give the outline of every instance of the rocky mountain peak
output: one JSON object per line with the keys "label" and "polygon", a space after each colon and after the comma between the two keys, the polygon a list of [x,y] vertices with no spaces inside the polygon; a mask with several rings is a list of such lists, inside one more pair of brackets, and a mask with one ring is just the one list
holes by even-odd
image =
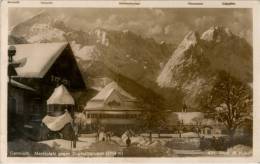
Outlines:
{"label": "rocky mountain peak", "polygon": [[189,31],[191,32],[188,32],[185,36],[183,40],[180,44],[179,46],[184,48],[185,49],[189,48],[190,46],[194,46],[198,43],[199,39],[199,35],[198,33],[194,31]]}
{"label": "rocky mountain peak", "polygon": [[199,35],[197,32],[191,31],[185,35],[185,36],[183,40],[179,45],[175,51],[174,51],[172,56],[167,63],[157,79],[157,82],[159,86],[163,87],[168,86],[175,87],[179,84],[173,79],[175,73],[178,72],[178,68],[180,65],[187,64],[186,62],[187,57],[189,58],[191,58],[186,55],[186,51],[197,45],[199,41]]}
{"label": "rocky mountain peak", "polygon": [[50,13],[45,11],[46,10],[41,10],[40,12],[31,18],[32,19],[36,19],[34,20],[39,19],[49,19],[50,21],[51,17]]}
{"label": "rocky mountain peak", "polygon": [[172,55],[162,70],[157,79],[157,84],[163,88],[177,88],[185,94],[184,98],[190,106],[196,106],[201,96],[208,93],[214,84],[214,77],[218,71],[229,71],[230,74],[242,81],[248,82],[252,81],[252,48],[244,39],[235,35],[227,28],[220,26],[213,26],[202,34],[200,38],[198,37],[198,33],[194,32],[189,32],[184,38]]}
{"label": "rocky mountain peak", "polygon": [[210,42],[212,41],[215,42],[220,42],[224,40],[225,39],[229,38],[233,36],[233,34],[229,28],[221,26],[213,26],[210,28],[202,34],[200,39],[203,40]]}

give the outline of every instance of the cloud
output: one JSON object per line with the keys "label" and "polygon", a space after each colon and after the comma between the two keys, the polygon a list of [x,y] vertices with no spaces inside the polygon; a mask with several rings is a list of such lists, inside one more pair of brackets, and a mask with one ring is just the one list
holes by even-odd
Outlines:
{"label": "cloud", "polygon": [[244,38],[250,42],[252,41],[250,39],[252,34],[251,30],[244,30],[242,31],[238,34],[238,35],[243,38]]}
{"label": "cloud", "polygon": [[178,22],[165,26],[164,31],[164,35],[169,37],[170,39],[167,41],[171,40],[175,42],[177,42],[181,40],[188,31],[190,31],[190,27],[189,27],[183,23],[181,22]]}
{"label": "cloud", "polygon": [[163,29],[160,25],[156,25],[152,27],[148,29],[148,30],[147,34],[151,36],[153,35],[157,35],[162,33],[163,31]]}
{"label": "cloud", "polygon": [[231,29],[233,33],[243,38],[245,38],[252,46],[252,14],[249,10],[249,12],[244,12],[234,11],[232,15],[232,18],[227,26]]}
{"label": "cloud", "polygon": [[244,16],[246,16],[242,13],[238,11],[233,11],[233,17],[238,20],[244,19]]}
{"label": "cloud", "polygon": [[164,17],[165,15],[165,13],[160,9],[152,9],[156,16],[160,17]]}
{"label": "cloud", "polygon": [[237,22],[233,22],[231,23],[229,28],[232,29],[232,32],[242,38],[246,39],[248,43],[249,42],[252,46],[252,29],[244,27],[241,27],[240,23]]}
{"label": "cloud", "polygon": [[194,22],[196,28],[199,29],[206,29],[214,25],[216,20],[216,18],[212,16],[201,16],[203,17],[196,18]]}
{"label": "cloud", "polygon": [[120,18],[118,15],[113,14],[111,15],[110,15],[106,22],[106,24],[111,25],[117,25],[121,23]]}

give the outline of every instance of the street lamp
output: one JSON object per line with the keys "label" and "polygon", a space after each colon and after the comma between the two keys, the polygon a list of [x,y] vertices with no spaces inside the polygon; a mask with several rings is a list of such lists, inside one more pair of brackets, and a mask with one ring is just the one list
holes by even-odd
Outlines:
{"label": "street lamp", "polygon": [[11,76],[16,75],[17,75],[17,72],[15,71],[15,67],[17,67],[17,64],[14,64],[13,61],[13,57],[15,56],[16,52],[16,47],[14,46],[10,46],[8,49],[8,74],[9,82],[11,82]]}
{"label": "street lamp", "polygon": [[13,62],[13,56],[15,56],[16,52],[16,47],[14,46],[10,46],[8,50],[8,58],[9,56],[8,60],[10,64],[11,63]]}

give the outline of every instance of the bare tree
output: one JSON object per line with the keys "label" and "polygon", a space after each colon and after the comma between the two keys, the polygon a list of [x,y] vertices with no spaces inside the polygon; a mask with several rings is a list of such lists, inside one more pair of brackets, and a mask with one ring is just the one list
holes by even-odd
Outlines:
{"label": "bare tree", "polygon": [[222,122],[226,128],[232,141],[237,128],[241,127],[252,113],[252,91],[250,87],[246,84],[233,77],[228,73],[222,71],[217,75],[217,80],[213,88],[211,93],[208,97],[204,104],[204,105],[209,111],[210,116]]}
{"label": "bare tree", "polygon": [[182,119],[180,122],[179,120],[177,126],[179,137],[180,139],[182,136],[182,134],[184,130],[184,125]]}
{"label": "bare tree", "polygon": [[200,117],[196,117],[191,120],[195,123],[195,126],[194,127],[196,128],[196,132],[199,138],[200,136],[201,128],[202,130],[203,126],[202,123],[204,119],[203,116],[198,116]]}
{"label": "bare tree", "polygon": [[160,131],[161,131],[163,127],[165,127],[166,122],[165,121],[165,115],[163,111],[151,110],[149,111],[147,111],[143,112],[141,120],[143,123],[143,127],[147,130],[149,131],[149,138],[151,142],[152,140],[152,131],[154,130],[158,130],[158,134],[160,137]]}

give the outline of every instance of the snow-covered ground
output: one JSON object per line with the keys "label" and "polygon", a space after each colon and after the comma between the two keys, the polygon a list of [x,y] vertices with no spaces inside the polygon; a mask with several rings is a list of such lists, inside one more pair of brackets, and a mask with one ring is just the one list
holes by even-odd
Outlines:
{"label": "snow-covered ground", "polygon": [[42,143],[48,145],[48,146],[60,149],[69,150],[75,150],[77,151],[87,149],[91,146],[90,145],[96,142],[96,138],[89,137],[87,138],[79,138],[77,142],[76,143],[76,148],[72,148],[72,141],[70,141],[62,139],[48,140],[40,142],[38,143]]}
{"label": "snow-covered ground", "polygon": [[[159,138],[154,134],[151,142],[148,134],[143,134],[130,137],[131,139],[131,146],[129,147],[126,146],[126,137],[121,137],[113,136],[110,141],[98,141],[95,134],[87,134],[85,135],[81,135],[76,143],[76,148],[72,148],[72,142],[67,140],[59,139],[49,140],[38,142],[19,140],[12,142],[8,142],[9,150],[14,152],[19,151],[29,151],[30,156],[34,155],[34,151],[42,152],[40,151],[49,152],[58,152],[58,156],[64,152],[64,156],[76,156],[91,157],[96,155],[105,156],[123,156],[158,157],[165,157],[188,156],[248,156],[252,155],[252,148],[247,146],[241,145],[237,145],[228,149],[227,151],[216,151],[209,150],[201,151],[198,146],[194,146],[194,142],[199,142],[198,138],[183,137],[179,143],[172,144],[180,147],[170,146],[169,143],[174,142],[179,142],[177,134],[177,138],[172,134],[167,134],[167,136],[174,136],[172,139],[172,137]],[[182,144],[190,144],[191,149],[183,149]],[[105,153],[109,152],[109,154]]]}

